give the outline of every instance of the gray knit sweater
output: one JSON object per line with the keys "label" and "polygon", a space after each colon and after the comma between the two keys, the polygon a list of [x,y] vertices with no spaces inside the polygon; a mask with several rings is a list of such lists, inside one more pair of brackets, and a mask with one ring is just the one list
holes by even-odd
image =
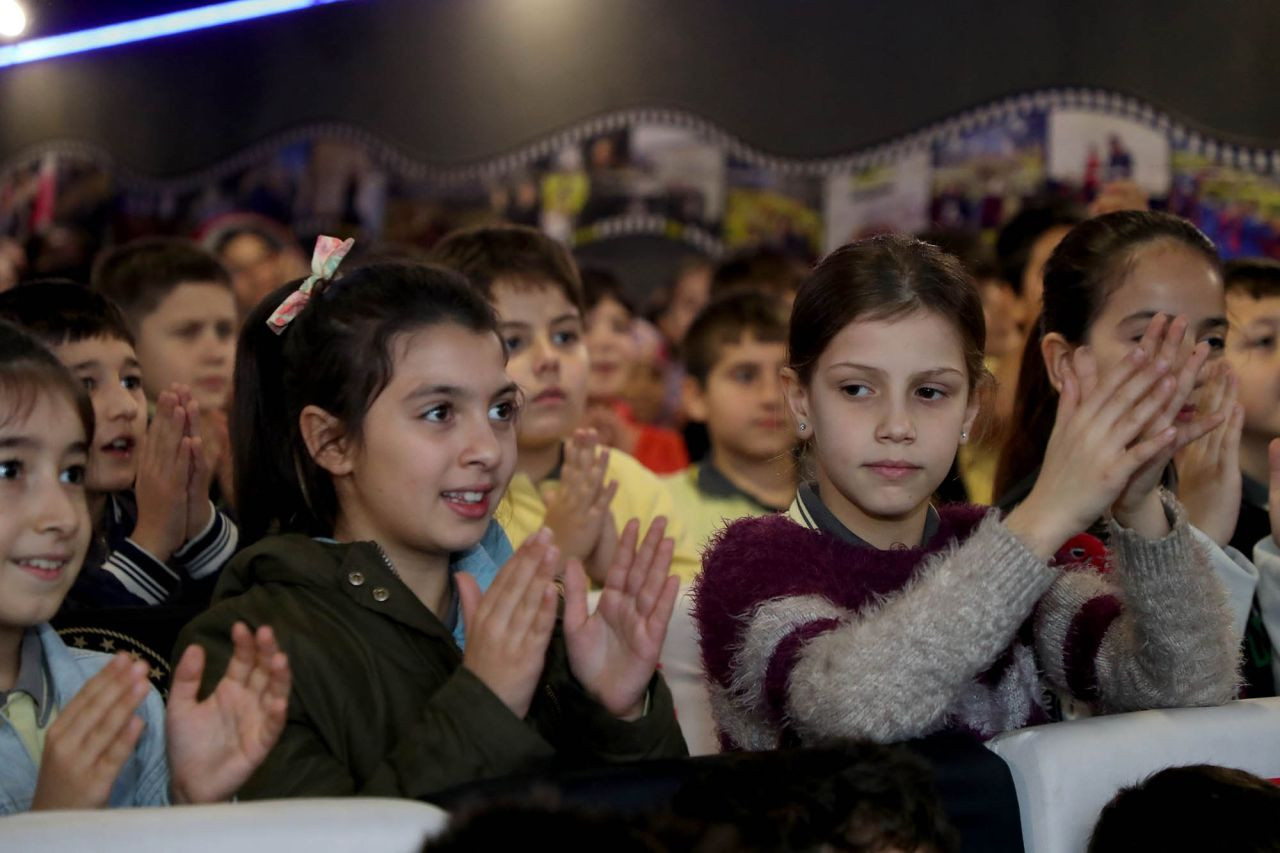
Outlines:
{"label": "gray knit sweater", "polygon": [[740,521],[731,526],[705,554],[695,610],[716,720],[726,747],[775,748],[787,735],[806,744],[841,738],[867,738],[888,743],[955,727],[985,737],[1046,719],[1046,687],[1099,713],[1227,702],[1236,694],[1238,648],[1222,584],[1213,576],[1175,498],[1163,496],[1173,531],[1154,541],[1110,523],[1108,573],[1041,562],[992,514],[970,507],[944,508],[935,532],[924,548],[885,552],[853,544],[805,522],[803,513]]}

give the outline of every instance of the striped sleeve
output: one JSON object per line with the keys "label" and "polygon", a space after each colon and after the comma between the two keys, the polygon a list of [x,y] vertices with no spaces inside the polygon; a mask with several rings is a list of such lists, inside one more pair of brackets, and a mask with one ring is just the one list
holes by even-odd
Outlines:
{"label": "striped sleeve", "polygon": [[238,527],[224,513],[215,509],[209,523],[201,533],[191,539],[172,555],[171,562],[191,579],[201,579],[214,574],[226,563],[235,552],[238,544]]}
{"label": "striped sleeve", "polygon": [[129,538],[107,556],[101,569],[111,575],[131,594],[139,599],[141,603],[151,605],[163,603],[176,596],[181,587],[181,576],[171,568]]}

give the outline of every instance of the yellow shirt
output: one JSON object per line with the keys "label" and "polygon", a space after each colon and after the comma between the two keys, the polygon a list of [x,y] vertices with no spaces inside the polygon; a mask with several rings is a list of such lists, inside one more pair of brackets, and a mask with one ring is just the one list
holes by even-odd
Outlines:
{"label": "yellow shirt", "polygon": [[[689,583],[700,569],[700,561],[686,530],[686,520],[677,513],[671,495],[663,482],[654,474],[629,455],[617,449],[611,449],[604,482],[618,481],[618,488],[611,505],[611,514],[619,532],[631,518],[640,520],[640,537],[644,536],[653,520],[660,515],[667,516],[666,535],[676,540],[671,570],[685,584]],[[546,508],[542,493],[526,474],[517,473],[513,478],[495,516],[516,548],[544,525]]]}
{"label": "yellow shirt", "polygon": [[663,478],[669,489],[677,512],[685,522],[692,542],[699,556],[715,534],[729,523],[738,519],[769,514],[781,510],[769,507],[737,488],[709,463],[693,465],[680,472]]}

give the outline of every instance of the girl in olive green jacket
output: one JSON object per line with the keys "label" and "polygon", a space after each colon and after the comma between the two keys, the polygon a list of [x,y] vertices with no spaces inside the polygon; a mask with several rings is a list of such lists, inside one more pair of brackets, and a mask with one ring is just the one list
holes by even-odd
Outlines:
{"label": "girl in olive green jacket", "polygon": [[574,560],[557,579],[560,556],[545,532],[530,538],[515,554],[491,516],[514,470],[518,390],[504,373],[505,355],[491,308],[459,276],[438,268],[388,264],[365,266],[335,281],[332,273],[350,244],[320,238],[309,279],[277,290],[249,316],[241,338],[236,371],[236,476],[243,537],[250,542],[272,532],[229,564],[210,608],[183,631],[178,650],[195,641],[209,648],[208,682],[213,684],[230,652],[224,638],[232,621],[271,622],[295,672],[288,721],[278,744],[243,789],[241,797],[320,796],[354,793],[424,797],[467,782],[591,761],[676,756],[685,752],[669,696],[655,669],[679,583],[668,574],[673,545],[657,523],[639,544],[635,524],[627,525],[598,607],[588,614],[585,573]]}

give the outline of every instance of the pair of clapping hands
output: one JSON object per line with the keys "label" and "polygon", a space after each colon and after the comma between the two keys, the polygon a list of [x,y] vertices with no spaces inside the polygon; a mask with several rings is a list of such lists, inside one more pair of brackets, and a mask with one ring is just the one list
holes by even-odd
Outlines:
{"label": "pair of clapping hands", "polygon": [[[254,634],[241,622],[232,628],[234,652],[224,676],[204,702],[196,701],[205,661],[203,648],[190,646],[175,668],[165,723],[172,801],[179,804],[216,802],[230,797],[265,758],[284,728],[291,677],[286,655],[280,651],[270,628],[263,626]],[[100,808],[107,805],[112,787],[143,733],[145,722],[136,712],[150,691],[146,664],[121,653],[83,686],[59,713],[47,733],[32,809]]]}
{"label": "pair of clapping hands", "polygon": [[230,464],[229,433],[223,412],[203,412],[187,387],[175,383],[170,389],[158,395],[155,412],[140,447],[135,489],[139,515],[131,539],[162,562],[207,528],[214,511],[208,495],[215,476],[225,492],[230,484],[229,468]]}
{"label": "pair of clapping hands", "polygon": [[[573,676],[596,701],[621,720],[634,720],[643,714],[646,689],[653,676],[679,589],[679,579],[669,574],[675,542],[665,536],[666,518],[655,518],[641,541],[639,520],[629,520],[618,538],[609,508],[618,484],[603,484],[609,451],[598,448],[594,431],[579,431],[567,445],[559,488],[548,500],[547,525],[523,543],[483,595],[473,577],[461,572],[457,580],[466,634],[464,664],[520,718],[527,714],[542,673],[546,651],[555,625],[558,601],[557,582],[563,585],[563,625],[568,662]],[[589,583],[583,560],[595,566],[594,576],[604,586],[596,609],[589,613],[587,594]]]}

